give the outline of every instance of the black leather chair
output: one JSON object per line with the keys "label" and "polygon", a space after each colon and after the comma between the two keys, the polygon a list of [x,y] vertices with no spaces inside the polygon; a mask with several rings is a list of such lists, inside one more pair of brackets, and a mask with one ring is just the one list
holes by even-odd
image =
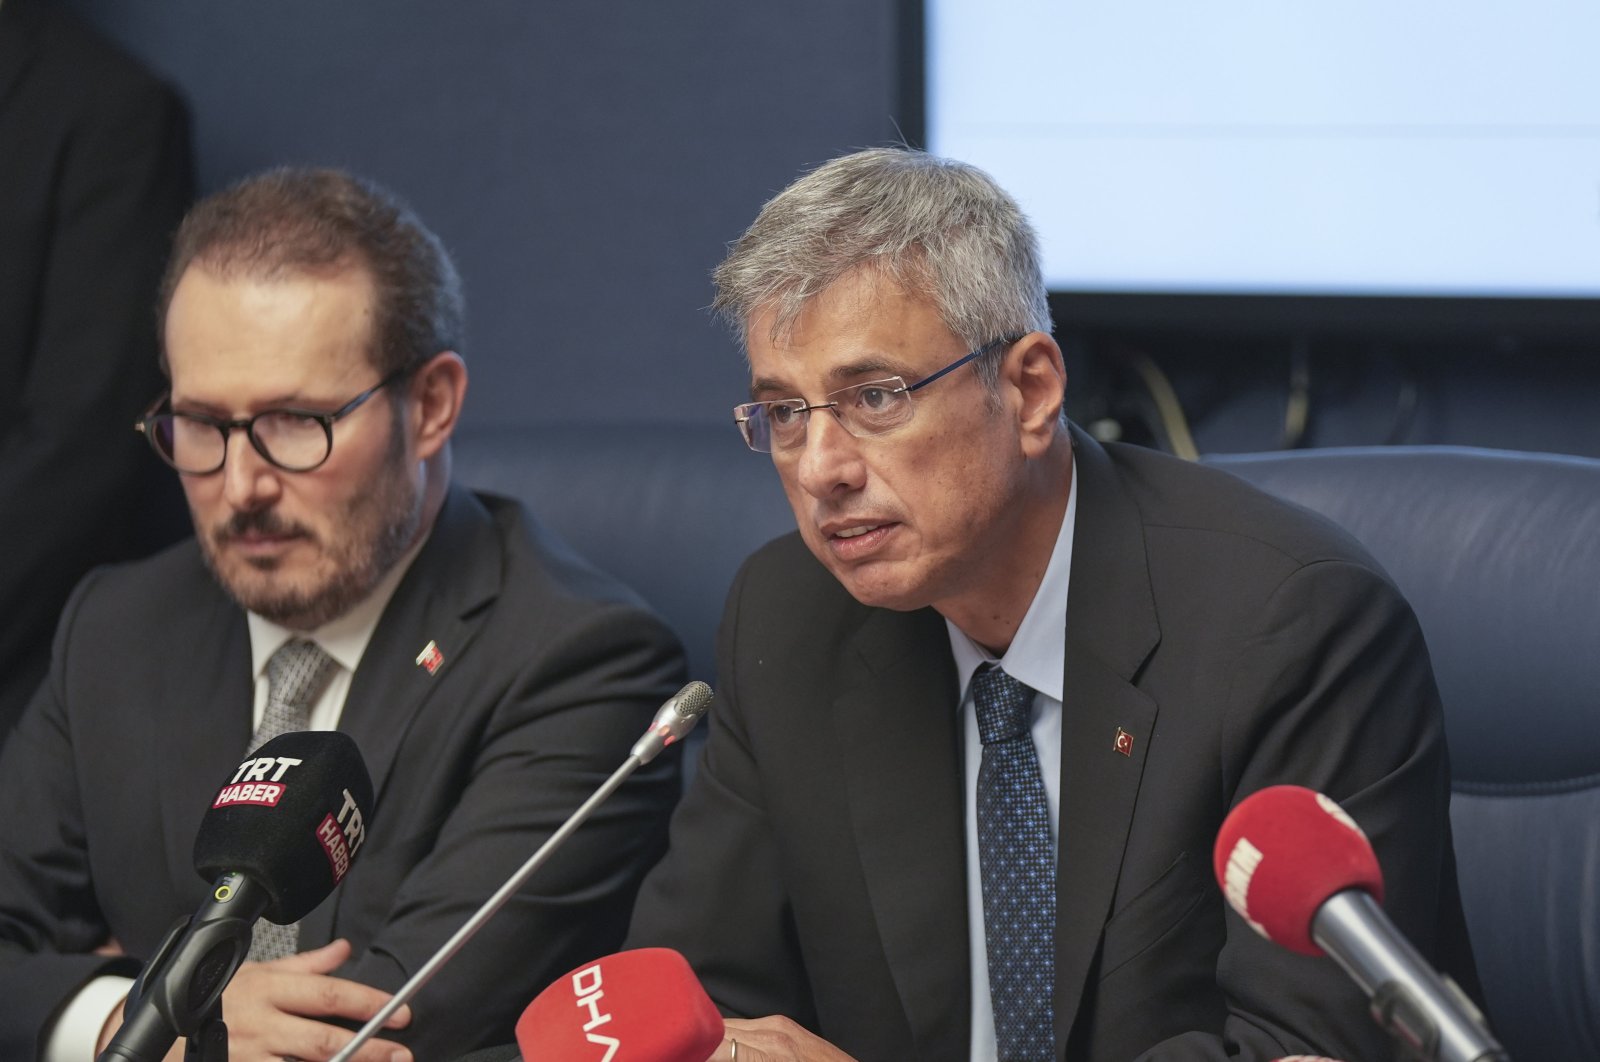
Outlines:
{"label": "black leather chair", "polygon": [[1209,457],[1206,461],[1333,519],[1354,534],[1384,565],[1414,606],[1427,639],[1443,701],[1453,770],[1452,818],[1464,905],[1494,1030],[1515,1060],[1600,1059],[1600,460],[1450,447],[1336,449]]}

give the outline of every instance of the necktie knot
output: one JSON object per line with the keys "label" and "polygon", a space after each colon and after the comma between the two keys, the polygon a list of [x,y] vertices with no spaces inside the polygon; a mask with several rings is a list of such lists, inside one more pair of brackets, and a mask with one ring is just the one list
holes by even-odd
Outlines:
{"label": "necktie knot", "polygon": [[975,674],[973,680],[973,692],[981,743],[987,745],[1020,737],[1028,733],[1034,692],[1031,688],[1006,673],[997,666],[985,664]]}
{"label": "necktie knot", "polygon": [[335,661],[318,645],[312,641],[297,639],[288,642],[275,651],[266,666],[269,685],[269,700],[306,709],[315,699],[328,675],[328,669]]}

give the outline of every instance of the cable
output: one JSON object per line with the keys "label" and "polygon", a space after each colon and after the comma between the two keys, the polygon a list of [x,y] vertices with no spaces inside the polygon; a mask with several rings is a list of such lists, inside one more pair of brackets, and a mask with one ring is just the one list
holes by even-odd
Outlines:
{"label": "cable", "polygon": [[1397,362],[1401,378],[1396,394],[1394,408],[1385,445],[1401,444],[1409,435],[1413,426],[1420,398],[1420,389],[1417,376],[1409,362]]}
{"label": "cable", "polygon": [[1297,449],[1304,445],[1309,421],[1310,387],[1310,358],[1309,343],[1302,335],[1292,341],[1290,351],[1290,369],[1289,388],[1286,400],[1283,449]]}
{"label": "cable", "polygon": [[1150,356],[1142,351],[1131,351],[1129,360],[1140,376],[1155,405],[1159,420],[1173,454],[1185,460],[1198,461],[1199,453],[1180,402],[1168,378]]}

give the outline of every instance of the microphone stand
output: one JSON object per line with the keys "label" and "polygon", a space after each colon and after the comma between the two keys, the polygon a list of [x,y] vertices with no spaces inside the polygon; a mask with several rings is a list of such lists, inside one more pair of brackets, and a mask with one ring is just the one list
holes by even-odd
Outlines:
{"label": "microphone stand", "polygon": [[[228,1062],[228,1035],[222,1016],[221,993],[248,951],[253,928],[251,922],[238,918],[211,919],[197,925],[193,916],[181,919],[172,926],[155,955],[136,979],[124,1005],[124,1024],[97,1058],[97,1062],[161,1062],[170,1046],[180,1037],[186,1037],[185,1062]],[[180,950],[178,945],[191,933],[202,941],[202,946]],[[189,956],[181,969],[175,966],[179,953]]]}
{"label": "microphone stand", "polygon": [[228,1031],[222,1017],[220,996],[213,1007],[204,1015],[200,1029],[186,1041],[185,1062],[228,1062]]}

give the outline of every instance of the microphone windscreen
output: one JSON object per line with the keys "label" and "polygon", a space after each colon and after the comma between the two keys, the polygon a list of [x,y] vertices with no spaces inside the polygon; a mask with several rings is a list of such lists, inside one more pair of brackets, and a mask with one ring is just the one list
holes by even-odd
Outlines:
{"label": "microphone windscreen", "polygon": [[526,1062],[591,1062],[602,1057],[617,1062],[704,1062],[723,1040],[723,1021],[684,957],[673,949],[647,948],[613,954],[573,970],[546,988],[525,1010],[517,1024],[515,1038]]}
{"label": "microphone windscreen", "polygon": [[218,791],[198,831],[194,852],[195,869],[209,883],[225,872],[240,872],[262,887],[271,899],[263,917],[280,924],[293,923],[311,912],[328,895],[348,871],[372,821],[372,783],[354,740],[337,731],[288,732],[265,743],[244,759]]}
{"label": "microphone windscreen", "polygon": [[1312,956],[1324,953],[1311,936],[1313,919],[1324,902],[1337,893],[1351,888],[1362,890],[1381,902],[1383,892],[1381,871],[1369,842],[1354,821],[1331,799],[1305,787],[1283,785],[1266,788],[1246,798],[1230,813],[1219,832],[1213,854],[1216,878],[1231,906],[1262,936],[1295,951]]}

